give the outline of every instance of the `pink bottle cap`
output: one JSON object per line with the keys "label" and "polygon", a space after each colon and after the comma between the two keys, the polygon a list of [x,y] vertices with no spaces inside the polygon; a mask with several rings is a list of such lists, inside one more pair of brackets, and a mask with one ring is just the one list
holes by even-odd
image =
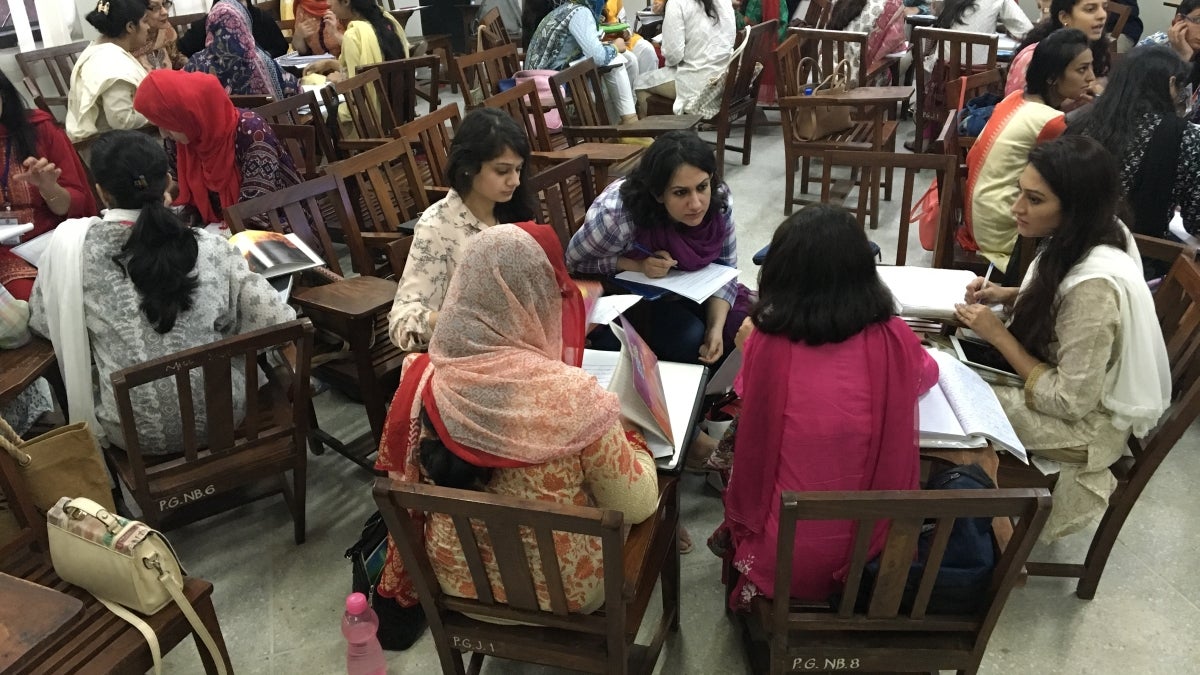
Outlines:
{"label": "pink bottle cap", "polygon": [[349,595],[346,600],[346,611],[352,615],[362,614],[368,607],[367,597],[364,594],[355,592]]}

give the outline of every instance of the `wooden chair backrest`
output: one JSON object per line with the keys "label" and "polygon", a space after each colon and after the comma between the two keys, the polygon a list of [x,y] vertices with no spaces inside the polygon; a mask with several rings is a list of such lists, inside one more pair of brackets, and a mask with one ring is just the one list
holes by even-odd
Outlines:
{"label": "wooden chair backrest", "polygon": [[403,124],[414,120],[419,116],[416,109],[418,98],[423,99],[429,103],[429,112],[435,110],[440,99],[436,84],[430,85],[425,92],[418,87],[417,69],[430,68],[430,82],[438,83],[442,59],[435,55],[427,55],[405,59],[401,59],[360,66],[359,73],[372,68],[380,71],[384,88],[390,101],[391,108],[397,119],[397,124]]}
{"label": "wooden chair backrest", "polygon": [[0,572],[9,572],[8,561],[15,558],[24,558],[31,551],[37,551],[47,556],[49,552],[45,517],[38,512],[24,476],[13,457],[5,451],[0,450],[0,495],[6,499],[7,511],[14,517],[16,530],[8,541],[0,540]]}
{"label": "wooden chair backrest", "polygon": [[281,144],[285,147],[292,158],[299,174],[305,179],[312,179],[320,175],[319,167],[320,160],[315,131],[311,125],[299,125],[277,124],[271,123],[271,127]]}
{"label": "wooden chair backrest", "polygon": [[[829,203],[832,184],[831,171],[833,166],[856,168],[865,171],[872,167],[883,169],[899,169],[903,174],[896,256],[894,264],[905,265],[911,228],[909,222],[912,209],[922,195],[914,195],[916,177],[923,171],[934,170],[939,188],[939,233],[947,229],[953,229],[952,193],[956,187],[957,163],[948,155],[847,151],[829,151],[822,154],[823,175],[822,182],[822,202]],[[866,227],[869,190],[859,189],[857,206],[852,208],[861,226]]]}
{"label": "wooden chair backrest", "polygon": [[362,236],[364,232],[399,232],[402,225],[418,217],[430,204],[412,153],[410,141],[401,138],[330,165],[326,169],[326,173],[336,179],[345,217],[342,224],[345,241],[348,246],[355,271],[362,275],[387,276],[389,269],[380,270]]}
{"label": "wooden chair backrest", "polygon": [[[344,152],[352,146],[356,149],[378,145],[393,137],[393,131],[399,124],[384,89],[380,70],[371,69],[321,89],[327,113],[331,116],[343,104],[348,110],[357,138],[348,140],[339,137],[334,145],[347,146],[340,149]],[[339,103],[339,97],[344,98],[344,103]]]}
{"label": "wooden chair backrest", "polygon": [[174,15],[169,17],[169,22],[176,31],[179,36],[183,36],[194,22],[207,18],[207,12],[199,12],[180,15]]}
{"label": "wooden chair backrest", "polygon": [[[483,99],[500,92],[500,80],[511,78],[520,70],[516,44],[507,43],[499,46],[454,57],[453,62],[454,77],[462,92],[467,111],[480,106]],[[471,93],[477,86],[481,94],[479,100],[473,100]]]}
{"label": "wooden chair backrest", "polygon": [[607,126],[611,124],[604,101],[604,90],[599,73],[593,60],[588,58],[550,77],[551,91],[565,126]]}
{"label": "wooden chair backrest", "polygon": [[537,222],[548,223],[553,226],[565,251],[573,235],[582,225],[589,207],[596,197],[594,181],[587,156],[578,156],[554,165],[529,178],[530,188],[538,197],[540,214]]}
{"label": "wooden chair backrest", "polygon": [[499,7],[494,7],[479,18],[477,30],[482,32],[482,43],[484,48],[488,49],[512,43],[511,37],[502,19]]}
{"label": "wooden chair backrest", "polygon": [[[335,225],[339,230],[346,219],[342,211],[343,207],[337,181],[333,176],[325,175],[304,182],[265,194],[255,198],[229,206],[225,210],[225,221],[234,233],[245,231],[253,219],[259,222],[266,221],[272,231],[280,233],[294,232],[322,257],[329,270],[340,276],[343,272],[329,233],[330,226]],[[333,212],[339,223],[328,222],[326,214]],[[333,208],[322,209],[327,205]]]}
{"label": "wooden chair backrest", "polygon": [[325,162],[332,162],[338,159],[329,127],[319,112],[320,106],[316,92],[307,91],[285,99],[268,103],[253,109],[257,114],[269,123],[294,125],[307,124],[313,127],[317,145]]}
{"label": "wooden chair backrest", "polygon": [[461,116],[457,103],[451,103],[400,127],[396,131],[396,136],[405,139],[414,145],[418,153],[422,156],[429,175],[424,177],[426,186],[450,187],[447,175],[450,148],[461,121]]}
{"label": "wooden chair backrest", "polygon": [[35,107],[49,114],[61,123],[65,120],[65,114],[63,120],[59,120],[54,111],[35,80],[29,77],[23,77],[22,80],[25,87],[30,96]]}
{"label": "wooden chair backrest", "polygon": [[958,78],[947,80],[945,87],[947,105],[957,107],[960,96],[964,103],[968,102],[973,98],[989,91],[995,91],[1001,87],[1003,80],[1003,73],[998,69],[993,69],[967,75],[964,83],[962,74]]}
{"label": "wooden chair backrest", "polygon": [[[998,35],[919,26],[913,28],[914,56],[914,64],[924,63],[924,59],[932,55],[938,60],[946,63],[948,69],[947,77],[956,78],[966,74],[996,68],[998,45]],[[922,67],[916,74],[918,91],[926,78]],[[985,56],[983,60],[976,59],[974,46],[985,49]]]}
{"label": "wooden chair backrest", "polygon": [[235,107],[252,110],[276,101],[274,97],[270,95],[252,94],[232,94],[228,97]]}
{"label": "wooden chair backrest", "polygon": [[1105,9],[1111,20],[1114,14],[1116,18],[1108,37],[1112,42],[1112,48],[1115,52],[1116,42],[1123,31],[1131,15],[1132,9],[1129,5],[1114,2],[1105,4]]}
{"label": "wooden chair backrest", "polygon": [[484,100],[483,106],[503,110],[520,126],[524,129],[533,151],[551,151],[555,149],[545,119],[545,111],[534,82],[527,80],[509,89]]}
{"label": "wooden chair backrest", "polygon": [[743,115],[748,111],[750,105],[757,101],[761,76],[756,77],[756,64],[765,62],[772,57],[767,51],[768,39],[778,30],[778,20],[772,20],[751,26],[748,32],[739,30],[735,45],[735,50],[745,39],[746,45],[741,55],[729,64],[726,74],[721,110],[718,114],[717,119]]}
{"label": "wooden chair backrest", "polygon": [[[296,453],[306,456],[309,419],[309,373],[314,328],[308,319],[299,319],[185,350],[112,373],[113,393],[122,426],[125,453],[133,473],[133,491],[142,505],[165,495],[217,494],[230,488],[280,472],[279,464],[293,462]],[[182,423],[182,455],[168,461],[148,463],[143,455],[130,391],[143,386],[154,387],[162,381],[163,390],[176,392]],[[296,361],[286,392],[273,385],[268,396],[261,395],[259,355],[266,350],[295,347]],[[239,421],[233,402],[234,370],[244,377],[245,399],[244,418]],[[195,422],[202,401],[207,428],[203,439]]]}
{"label": "wooden chair backrest", "polygon": [[[625,640],[625,576],[622,564],[622,514],[618,511],[522,499],[476,491],[465,491],[418,483],[402,483],[379,477],[374,488],[375,500],[419,595],[435,642],[463,639],[480,640],[490,644],[491,655],[530,661],[533,653],[549,649],[550,645],[519,639],[514,630],[498,631],[496,626],[460,620],[459,613],[498,618],[567,632],[587,634],[593,640],[606,636],[610,651]],[[572,533],[600,539],[604,573],[603,578],[606,612],[590,614],[569,613],[555,543],[558,533]],[[448,515],[454,524],[477,593],[478,599],[460,598],[443,593],[425,547],[422,524],[409,511]],[[552,610],[540,610],[533,580],[533,570],[540,567]],[[493,566],[498,569],[507,602],[498,602],[486,570]],[[523,533],[530,533],[538,543],[538,557],[528,556]],[[486,563],[480,553],[482,543],[488,543],[495,555]],[[626,672],[626,663],[611,663],[606,672]]]}
{"label": "wooden chair backrest", "polygon": [[[839,606],[831,613],[827,605],[816,611],[792,605],[787,592],[777,593],[771,602],[772,673],[789,672],[796,656],[831,670],[853,667],[864,672],[929,671],[940,668],[973,672],[967,665],[952,666],[938,656],[938,646],[973,652],[976,667],[996,622],[1049,513],[1052,498],[1045,488],[1019,489],[934,491],[786,492],[782,495],[774,589],[791,589],[794,565],[804,561],[793,559],[797,521],[853,521],[855,530],[847,579]],[[1004,517],[1019,518],[1011,538],[996,563],[988,592],[977,615],[926,615],[928,605],[955,519]],[[873,533],[878,522],[890,522],[879,559],[880,563],[866,612],[856,609]],[[937,525],[911,610],[901,606],[922,528],[928,520]],[[907,641],[897,639],[906,634],[914,637]]]}
{"label": "wooden chair backrest", "polygon": [[15,57],[23,77],[37,82],[39,77],[47,76],[53,87],[52,93],[39,85],[39,91],[43,93],[47,107],[59,106],[66,109],[72,71],[80,54],[90,44],[89,40],[74,43],[17,53]]}
{"label": "wooden chair backrest", "polygon": [[826,29],[830,19],[833,3],[829,0],[810,0],[805,15],[802,20],[802,24],[796,27],[822,29]]}
{"label": "wooden chair backrest", "polygon": [[[794,95],[802,94],[804,85],[817,83],[833,74],[835,66],[841,62],[850,58],[848,47],[852,45],[858,45],[858,79],[850,85],[858,87],[866,86],[867,70],[867,33],[807,28],[788,28],[788,37],[795,36],[799,38],[799,56],[788,70],[781,70],[777,77],[777,82],[786,80],[794,82],[798,89]],[[819,74],[812,66],[813,61],[802,61],[805,57],[814,59],[819,68]],[[777,53],[783,48],[782,44]]]}

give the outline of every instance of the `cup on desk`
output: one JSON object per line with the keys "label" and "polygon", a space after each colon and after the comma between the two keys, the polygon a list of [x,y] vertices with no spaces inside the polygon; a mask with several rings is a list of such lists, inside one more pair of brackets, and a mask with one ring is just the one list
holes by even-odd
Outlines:
{"label": "cup on desk", "polygon": [[711,411],[705,416],[703,428],[706,433],[711,437],[719,441],[723,438],[733,420],[733,416],[725,411],[719,409]]}

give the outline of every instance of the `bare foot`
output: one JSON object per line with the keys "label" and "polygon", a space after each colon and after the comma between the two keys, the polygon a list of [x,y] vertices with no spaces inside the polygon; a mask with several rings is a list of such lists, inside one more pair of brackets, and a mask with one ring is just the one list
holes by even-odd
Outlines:
{"label": "bare foot", "polygon": [[678,546],[680,554],[686,554],[691,552],[693,548],[693,543],[691,539],[690,534],[684,525],[680,523],[678,531]]}

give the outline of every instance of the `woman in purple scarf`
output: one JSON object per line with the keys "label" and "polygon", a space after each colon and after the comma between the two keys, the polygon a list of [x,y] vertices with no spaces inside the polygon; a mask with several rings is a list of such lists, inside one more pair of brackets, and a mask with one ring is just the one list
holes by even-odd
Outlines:
{"label": "woman in purple scarf", "polygon": [[[737,267],[737,249],[731,197],[727,186],[715,178],[715,156],[710,146],[691,130],[666,133],[650,145],[637,169],[624,180],[609,185],[590,207],[582,227],[572,238],[566,252],[567,267],[572,273],[610,275],[623,271],[639,271],[653,278],[663,277],[672,268],[692,272],[713,263]],[[753,303],[749,291],[733,279],[701,305],[672,294],[653,302],[650,325],[637,327],[658,357],[670,361],[715,364],[733,347],[733,338]]]}

